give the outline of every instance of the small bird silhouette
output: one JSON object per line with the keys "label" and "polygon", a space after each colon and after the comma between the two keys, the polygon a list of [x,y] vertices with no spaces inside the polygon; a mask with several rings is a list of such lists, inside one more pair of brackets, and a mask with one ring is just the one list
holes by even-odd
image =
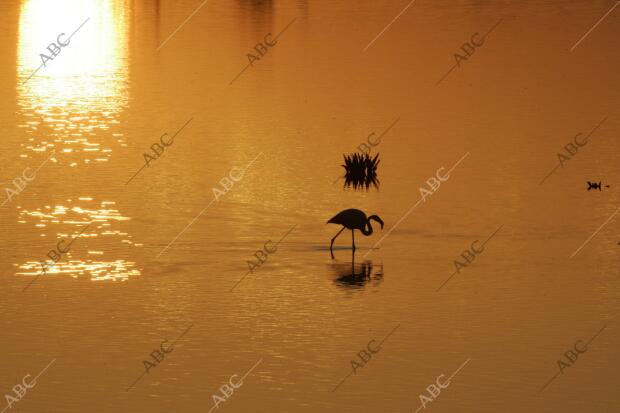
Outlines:
{"label": "small bird silhouette", "polygon": [[333,260],[334,257],[333,250],[333,244],[336,238],[346,229],[350,229],[352,232],[352,247],[354,253],[355,251],[354,230],[359,230],[366,236],[372,235],[373,231],[370,221],[373,220],[377,221],[383,230],[384,222],[376,215],[372,215],[366,218],[366,214],[362,211],[357,209],[349,209],[342,211],[328,221],[327,223],[332,223],[341,225],[344,227],[331,239],[330,251]]}
{"label": "small bird silhouette", "polygon": [[[597,182],[599,183],[587,181],[588,186],[587,190],[589,191],[593,189],[598,189],[600,192],[602,187],[601,185],[601,181]],[[609,185],[605,185],[605,187],[609,188],[610,187]]]}

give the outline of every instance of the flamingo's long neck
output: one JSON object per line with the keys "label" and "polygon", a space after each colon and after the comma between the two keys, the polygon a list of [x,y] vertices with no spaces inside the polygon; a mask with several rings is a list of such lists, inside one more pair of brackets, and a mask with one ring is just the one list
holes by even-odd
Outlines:
{"label": "flamingo's long neck", "polygon": [[[370,220],[368,220],[367,219],[366,224],[363,229],[360,231],[366,236],[368,236],[372,234],[373,233],[373,229],[371,225]],[[368,229],[366,229],[366,225],[367,225]]]}

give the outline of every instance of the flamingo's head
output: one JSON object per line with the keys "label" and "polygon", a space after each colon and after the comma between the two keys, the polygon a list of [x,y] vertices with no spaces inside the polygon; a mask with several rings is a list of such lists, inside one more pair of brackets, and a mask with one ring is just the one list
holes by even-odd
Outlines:
{"label": "flamingo's head", "polygon": [[368,216],[368,221],[373,220],[377,221],[381,226],[381,229],[383,229],[384,225],[384,223],[382,219],[378,216],[377,215],[373,215],[369,217]]}

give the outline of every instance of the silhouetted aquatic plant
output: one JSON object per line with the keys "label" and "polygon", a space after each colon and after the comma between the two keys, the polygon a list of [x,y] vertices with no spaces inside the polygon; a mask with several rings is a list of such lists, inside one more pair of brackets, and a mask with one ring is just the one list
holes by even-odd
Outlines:
{"label": "silhouetted aquatic plant", "polygon": [[345,169],[345,188],[352,186],[355,190],[359,188],[366,188],[367,191],[371,185],[377,188],[379,187],[379,181],[376,173],[379,162],[379,154],[377,153],[372,159],[368,153],[354,153],[350,155],[343,155],[345,164],[341,166]]}

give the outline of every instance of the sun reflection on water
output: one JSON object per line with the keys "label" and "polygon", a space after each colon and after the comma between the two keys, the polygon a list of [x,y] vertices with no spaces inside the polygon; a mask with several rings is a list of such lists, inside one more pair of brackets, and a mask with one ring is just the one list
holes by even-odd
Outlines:
{"label": "sun reflection on water", "polygon": [[[19,224],[31,224],[39,230],[55,230],[51,236],[57,240],[49,243],[49,249],[55,248],[57,243],[64,239],[63,249],[72,239],[76,238],[71,250],[54,265],[49,267],[46,272],[47,276],[67,274],[75,278],[82,276],[89,276],[92,281],[124,281],[131,277],[139,276],[140,272],[136,267],[135,262],[128,261],[121,259],[105,260],[108,251],[112,250],[111,246],[117,243],[117,249],[127,245],[138,247],[143,245],[132,242],[130,235],[126,232],[113,228],[117,223],[130,220],[114,208],[116,202],[106,201],[100,202],[98,208],[93,198],[83,197],[76,200],[67,200],[66,205],[47,206],[33,210],[27,210],[19,207]],[[21,270],[16,275],[38,276],[42,271],[41,262],[48,260],[45,249],[36,260],[26,262],[22,264],[14,264]],[[80,235],[85,226],[90,224],[89,228]],[[48,234],[41,232],[40,237],[48,237]],[[84,258],[76,258],[72,255],[78,255]]]}
{"label": "sun reflection on water", "polygon": [[[116,131],[119,113],[128,106],[128,20],[123,2],[91,0],[28,0],[23,3],[20,16],[18,48],[17,97],[22,119],[19,125],[29,136],[22,146],[25,151],[20,157],[27,158],[28,153],[56,149],[56,158],[67,158],[69,166],[108,161],[112,152],[111,142],[116,141],[119,145],[124,146],[123,134]],[[90,19],[72,38],[54,59],[49,61],[31,78],[26,80],[42,63],[41,54],[53,56],[46,48],[51,43],[56,43],[60,33],[65,33],[64,39],[71,35],[86,19]]]}

